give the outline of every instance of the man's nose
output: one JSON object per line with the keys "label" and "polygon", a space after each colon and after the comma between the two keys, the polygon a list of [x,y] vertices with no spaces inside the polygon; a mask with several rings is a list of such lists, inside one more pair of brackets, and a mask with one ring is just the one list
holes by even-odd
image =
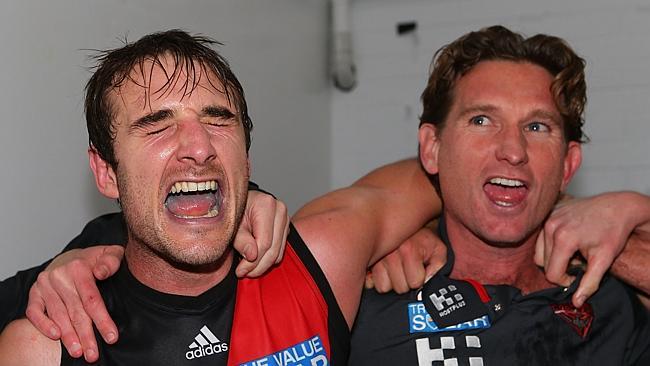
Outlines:
{"label": "man's nose", "polygon": [[216,151],[212,145],[210,135],[206,128],[206,125],[197,120],[188,120],[179,123],[179,148],[177,154],[179,160],[183,162],[190,162],[199,165],[205,164],[212,160],[216,157]]}
{"label": "man's nose", "polygon": [[528,144],[523,132],[518,128],[513,127],[511,128],[507,128],[501,131],[498,136],[498,144],[496,150],[496,156],[498,160],[507,162],[512,165],[520,165],[528,162],[527,147]]}

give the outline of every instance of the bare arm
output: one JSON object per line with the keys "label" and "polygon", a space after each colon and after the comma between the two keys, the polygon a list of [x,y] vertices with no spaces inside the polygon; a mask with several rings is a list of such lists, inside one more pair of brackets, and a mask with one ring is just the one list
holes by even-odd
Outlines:
{"label": "bare arm", "polygon": [[648,270],[650,266],[650,197],[645,196],[646,221],[636,227],[630,236],[624,249],[616,259],[611,268],[611,272],[617,277],[642,292],[646,297],[650,295],[650,271]]}
{"label": "bare arm", "polygon": [[347,188],[332,192],[307,204],[294,215],[293,221],[301,235],[316,258],[327,277],[349,325],[353,323],[359,303],[360,295],[368,266],[396,248],[401,243],[418,230],[435,215],[440,212],[441,203],[427,177],[416,160],[412,159],[388,165],[372,172]]}
{"label": "bare arm", "polygon": [[22,366],[26,365],[35,366],[42,366],[59,365],[61,357],[61,348],[59,342],[51,340],[43,335],[26,319],[22,319],[11,322],[0,335],[0,366]]}
{"label": "bare arm", "polygon": [[613,263],[611,271],[615,276],[637,289],[638,296],[646,308],[650,310],[650,274],[648,270],[650,263],[650,241],[647,236],[634,233],[630,238],[625,248]]}

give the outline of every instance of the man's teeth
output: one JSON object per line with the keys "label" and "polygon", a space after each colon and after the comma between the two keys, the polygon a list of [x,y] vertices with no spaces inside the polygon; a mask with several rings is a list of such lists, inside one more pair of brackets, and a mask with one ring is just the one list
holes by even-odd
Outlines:
{"label": "man's teeth", "polygon": [[170,193],[174,194],[183,192],[184,193],[191,192],[216,190],[218,185],[216,181],[212,180],[211,181],[199,182],[177,182],[170,188]]}
{"label": "man's teeth", "polygon": [[524,183],[518,180],[514,180],[505,178],[492,178],[489,182],[492,184],[494,184],[512,187],[519,187],[524,186]]}

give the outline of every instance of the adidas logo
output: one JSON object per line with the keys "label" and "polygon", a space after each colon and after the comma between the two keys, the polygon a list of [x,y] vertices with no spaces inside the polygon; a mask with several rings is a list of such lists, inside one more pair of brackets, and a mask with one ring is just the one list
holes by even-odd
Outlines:
{"label": "adidas logo", "polygon": [[187,351],[185,355],[188,360],[199,358],[206,356],[217,354],[228,351],[228,344],[219,340],[205,324],[200,330],[199,334],[193,339],[196,340],[189,345],[189,351]]}

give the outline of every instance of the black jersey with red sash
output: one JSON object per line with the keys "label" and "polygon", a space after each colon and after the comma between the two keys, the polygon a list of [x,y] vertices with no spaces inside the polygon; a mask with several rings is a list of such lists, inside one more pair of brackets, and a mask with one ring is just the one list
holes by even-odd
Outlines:
{"label": "black jersey with red sash", "polygon": [[230,357],[228,365],[265,366],[307,366],[346,365],[349,349],[349,332],[346,323],[323,273],[293,227],[288,239],[290,244],[280,266],[281,270],[275,268],[259,279],[243,279],[238,282],[236,308],[232,330]]}
{"label": "black jersey with red sash", "polygon": [[[96,365],[139,365],[200,366],[204,365],[287,366],[306,366],[345,365],[349,351],[349,330],[325,276],[293,226],[291,226],[283,261],[261,277],[253,279],[236,279],[233,271],[220,283],[199,296],[193,297],[164,294],[143,285],[131,275],[126,265],[113,277],[99,284],[100,290],[110,313],[119,328],[120,338],[116,344],[109,345],[101,341],[99,333],[95,332],[99,343],[100,359]],[[72,359],[63,348],[61,365],[85,365],[84,359]]]}
{"label": "black jersey with red sash", "polygon": [[455,258],[442,223],[440,233],[448,248],[447,264],[419,290],[400,295],[394,293],[380,294],[371,289],[364,292],[353,332],[349,365],[441,366],[578,365],[650,365],[650,326],[648,312],[628,288],[613,278],[606,276],[598,290],[582,308],[577,309],[570,304],[581,275],[569,288],[551,288],[524,295],[515,287],[483,285],[471,280],[456,280],[449,277]]}

